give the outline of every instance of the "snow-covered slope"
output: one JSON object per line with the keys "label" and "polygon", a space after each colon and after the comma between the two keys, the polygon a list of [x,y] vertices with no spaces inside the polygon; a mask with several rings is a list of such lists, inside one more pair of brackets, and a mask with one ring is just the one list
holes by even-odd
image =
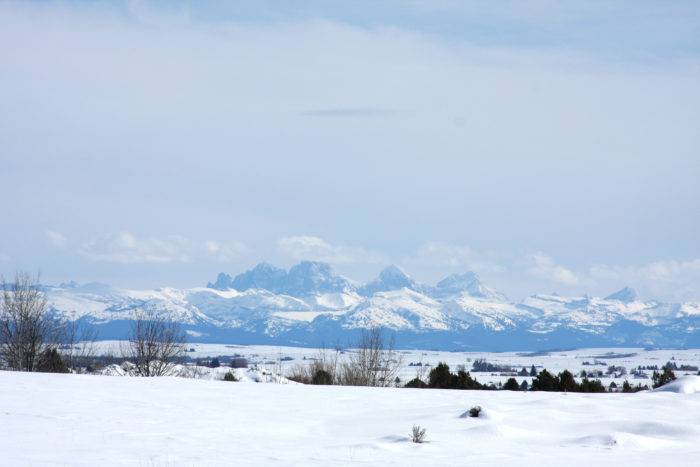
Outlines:
{"label": "snow-covered slope", "polygon": [[582,346],[700,346],[700,303],[672,304],[639,300],[632,289],[626,288],[605,298],[536,294],[518,303],[508,301],[504,295],[482,283],[475,273],[448,276],[434,286],[419,284],[394,265],[384,269],[375,280],[361,287],[334,272],[328,264],[316,262],[302,262],[286,270],[263,263],[234,278],[224,273],[206,287],[183,289],[164,288],[144,291],[116,289],[102,284],[64,284],[46,289],[52,311],[63,320],[81,319],[97,324],[103,338],[122,338],[127,324],[145,311],[165,314],[186,326],[189,334],[202,341],[236,340],[242,343],[316,345],[346,340],[361,328],[384,327],[394,331],[399,345],[407,347],[424,346],[449,350],[456,349],[510,350]]}
{"label": "snow-covered slope", "polygon": [[688,376],[683,376],[661,387],[653,390],[657,392],[670,392],[682,394],[691,394],[700,393],[700,376],[696,375],[686,375]]}
{"label": "snow-covered slope", "polygon": [[382,292],[406,289],[417,291],[421,291],[425,288],[420,285],[409,276],[401,269],[394,265],[390,265],[381,271],[377,278],[358,289],[358,294],[370,297],[378,292]]}
{"label": "snow-covered slope", "polygon": [[[191,466],[341,466],[356,465],[407,466],[529,466],[552,465],[575,466],[697,466],[700,456],[699,425],[700,399],[696,394],[649,392],[633,394],[590,394],[531,392],[434,390],[240,383],[179,378],[144,378],[0,372],[1,464],[9,466],[67,465],[72,466]],[[409,438],[413,424],[427,428],[425,444],[413,444]],[[483,408],[482,417],[460,419],[460,415],[476,404]]]}

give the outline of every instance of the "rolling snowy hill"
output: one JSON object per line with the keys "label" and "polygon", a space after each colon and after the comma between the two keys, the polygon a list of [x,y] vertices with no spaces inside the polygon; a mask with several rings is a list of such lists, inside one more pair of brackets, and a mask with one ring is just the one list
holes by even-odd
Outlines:
{"label": "rolling snowy hill", "polygon": [[[438,390],[238,383],[173,377],[147,378],[7,372],[0,372],[0,409],[3,431],[0,441],[3,465],[74,465],[87,466],[128,465],[346,466],[350,465],[415,466],[440,465],[497,466],[563,465],[570,466],[697,466],[700,453],[698,415],[700,408],[697,377],[686,377],[662,391],[631,394],[589,394],[534,392]],[[409,436],[414,423],[427,428],[426,443],[411,444]],[[460,417],[475,404],[484,408],[480,418]]]}
{"label": "rolling snowy hill", "polygon": [[632,289],[626,288],[605,298],[536,294],[516,303],[481,282],[475,272],[449,276],[433,286],[418,283],[396,266],[388,267],[374,280],[363,286],[336,274],[328,264],[304,261],[286,270],[264,263],[234,277],[223,273],[207,286],[188,289],[163,288],[143,291],[117,289],[103,284],[64,284],[46,289],[52,313],[64,320],[83,320],[97,326],[102,339],[123,339],[130,322],[144,311],[164,314],[183,324],[193,340],[204,342],[234,341],[247,344],[325,345],[346,344],[363,329],[379,326],[391,330],[398,346],[444,349],[509,350],[596,346],[700,346],[700,303],[664,303],[640,300]]}

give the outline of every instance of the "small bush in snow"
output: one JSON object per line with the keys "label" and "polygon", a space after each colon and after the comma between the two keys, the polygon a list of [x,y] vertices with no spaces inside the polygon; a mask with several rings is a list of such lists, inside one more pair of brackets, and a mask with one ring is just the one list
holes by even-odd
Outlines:
{"label": "small bush in snow", "polygon": [[233,382],[237,382],[238,380],[238,379],[234,373],[230,371],[225,374],[223,379],[224,381]]}
{"label": "small bush in snow", "polygon": [[35,367],[35,370],[39,372],[58,373],[68,373],[69,369],[65,364],[58,351],[54,348],[47,349],[39,355],[38,362]]}
{"label": "small bush in snow", "polygon": [[417,377],[416,377],[404,385],[405,388],[427,388],[428,386],[424,381]]}
{"label": "small bush in snow", "polygon": [[331,374],[327,371],[323,369],[316,369],[312,377],[311,384],[318,385],[329,385],[333,384],[333,378]]}
{"label": "small bush in snow", "polygon": [[426,433],[426,429],[418,425],[414,425],[412,428],[411,441],[414,443],[423,443],[425,438]]}
{"label": "small bush in snow", "polygon": [[235,357],[231,360],[230,367],[233,368],[248,368],[248,362],[246,358],[240,357]]}
{"label": "small bush in snow", "polygon": [[473,418],[475,418],[479,417],[482,410],[482,408],[481,407],[477,405],[478,406],[473,406],[473,407],[469,409],[469,416]]}

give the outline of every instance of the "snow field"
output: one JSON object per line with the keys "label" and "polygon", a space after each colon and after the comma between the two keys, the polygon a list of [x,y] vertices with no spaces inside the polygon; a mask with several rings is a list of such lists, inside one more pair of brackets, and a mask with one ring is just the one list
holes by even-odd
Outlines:
{"label": "snow field", "polygon": [[[243,465],[417,465],[538,465],[597,466],[656,465],[695,466],[700,455],[700,393],[649,392],[633,394],[577,394],[371,388],[269,384],[247,384],[180,378],[141,378],[0,372],[0,449],[3,465]],[[410,443],[410,429],[415,423],[427,428],[426,444]],[[459,418],[474,404],[484,408],[483,418]],[[682,386],[696,385],[699,377],[690,377]]]}

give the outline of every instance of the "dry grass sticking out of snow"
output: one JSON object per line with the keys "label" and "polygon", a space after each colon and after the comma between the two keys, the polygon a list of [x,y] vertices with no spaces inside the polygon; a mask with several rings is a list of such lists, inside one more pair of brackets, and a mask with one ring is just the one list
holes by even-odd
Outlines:
{"label": "dry grass sticking out of snow", "polygon": [[[700,393],[649,392],[633,394],[578,394],[404,389],[268,384],[243,384],[172,377],[140,378],[0,372],[0,449],[3,465],[253,465],[394,465],[398,466],[455,465],[548,465],[587,466],[696,465],[700,454]],[[412,443],[410,437],[413,424],[427,428],[425,443]],[[476,404],[484,409],[478,418],[460,418],[461,414]]]}
{"label": "dry grass sticking out of snow", "polygon": [[[174,365],[168,374],[168,376],[183,378],[188,378],[206,380],[223,380],[227,373],[233,374],[237,382],[271,383],[286,384],[300,384],[286,378],[275,372],[265,368],[256,367],[248,368],[231,368],[223,366],[212,368],[204,366],[188,365]],[[133,364],[129,362],[123,362],[121,365],[113,364],[107,366],[99,373],[103,376],[129,376],[138,377]]]}

